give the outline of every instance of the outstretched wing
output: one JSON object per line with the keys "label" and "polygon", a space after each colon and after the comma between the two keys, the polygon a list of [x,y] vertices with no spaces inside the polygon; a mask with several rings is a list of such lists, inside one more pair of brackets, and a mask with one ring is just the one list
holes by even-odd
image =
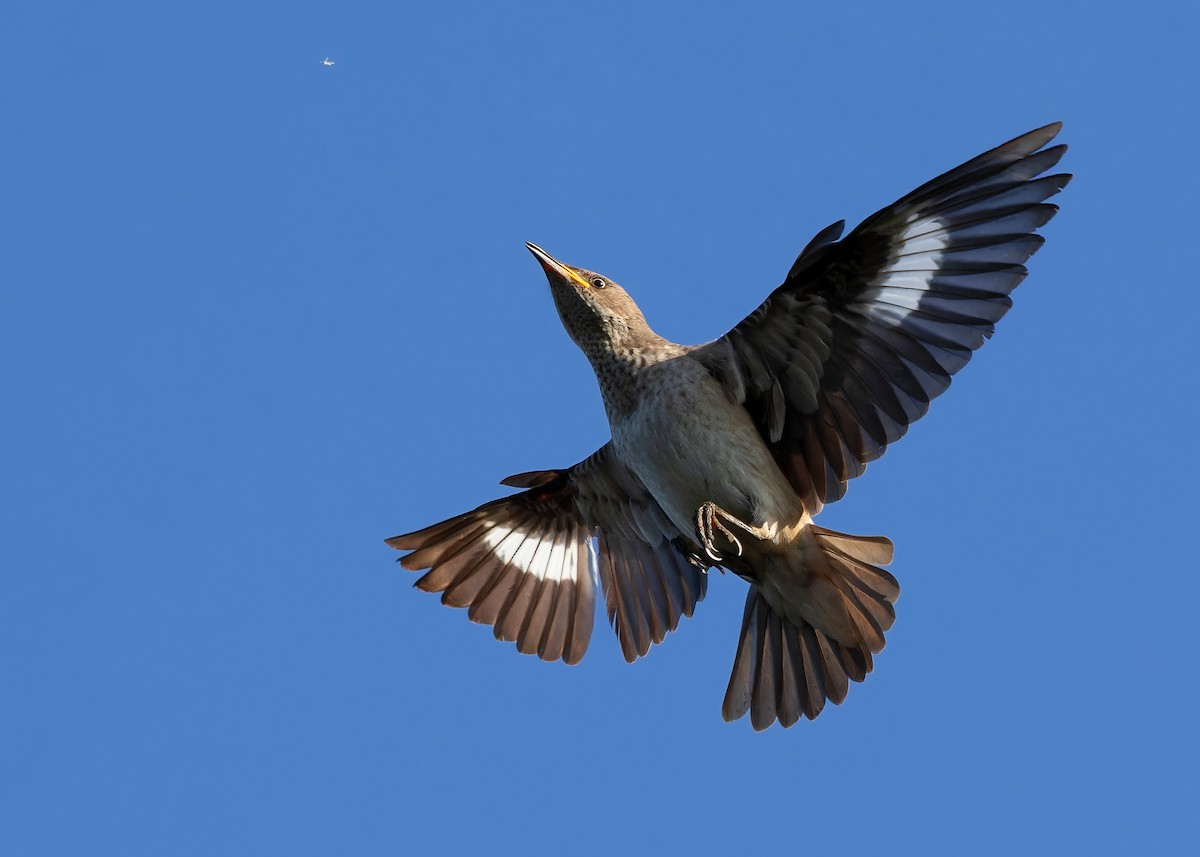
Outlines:
{"label": "outstretched wing", "polygon": [[409,570],[430,569],[415,585],[426,592],[441,592],[444,605],[467,608],[470,620],[493,626],[496,638],[516,642],[519,652],[577,664],[586,651],[593,626],[597,570],[605,594],[609,619],[616,629],[626,661],[632,662],[677,627],[681,616],[690,616],[706,589],[706,574],[672,543],[679,534],[637,477],[620,462],[607,444],[592,456],[568,469],[529,472],[506,478],[502,483],[528,490],[484,504],[472,511],[424,529],[386,540],[394,548],[413,551],[399,560]]}
{"label": "outstretched wing", "polygon": [[844,495],[848,480],[857,476],[927,410],[1011,306],[1010,293],[1028,273],[1023,263],[1044,243],[1034,232],[1057,212],[1057,206],[1044,202],[1068,184],[1069,174],[1043,175],[1062,158],[1066,145],[1044,148],[1061,128],[1059,122],[1018,137],[929,182],[868,219],[841,241],[842,222],[819,233],[800,255],[783,284],[726,336],[691,351],[749,412],[810,514]]}

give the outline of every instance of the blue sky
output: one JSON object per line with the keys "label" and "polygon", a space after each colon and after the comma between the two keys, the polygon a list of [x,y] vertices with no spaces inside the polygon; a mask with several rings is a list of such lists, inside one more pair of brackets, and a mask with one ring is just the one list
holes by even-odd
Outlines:
{"label": "blue sky", "polygon": [[[0,314],[3,586],[0,603],[0,852],[16,855],[605,853],[655,850],[947,854],[1178,852],[1195,791],[1197,680],[1193,642],[1196,385],[1195,204],[1194,9],[1155,2],[1107,12],[1085,3],[1043,3],[1035,11],[954,4],[731,4],[43,3],[10,9],[7,18]],[[1059,118],[1074,180],[1000,329],[927,416],[820,519],[837,530],[887,534],[897,543],[898,619],[872,676],[816,721],[760,734],[719,718],[745,593],[740,580],[714,577],[697,615],[636,665],[626,665],[601,617],[586,660],[574,669],[524,656],[412,586],[383,540],[500,496],[506,474],[575,463],[608,437],[589,367],[563,332],[527,241],[621,281],[663,336],[694,343],[721,335],[775,287],[812,233],[843,216],[852,224],[938,173],[1017,134]]]}

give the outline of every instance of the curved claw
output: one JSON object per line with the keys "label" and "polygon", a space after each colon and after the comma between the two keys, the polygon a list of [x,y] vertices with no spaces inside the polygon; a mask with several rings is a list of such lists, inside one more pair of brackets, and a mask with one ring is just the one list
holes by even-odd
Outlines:
{"label": "curved claw", "polygon": [[723,555],[715,549],[714,540],[715,534],[719,532],[730,542],[739,557],[743,555],[744,548],[740,540],[724,525],[726,521],[739,527],[757,538],[764,539],[770,537],[770,533],[747,524],[719,508],[714,503],[708,502],[700,507],[696,514],[696,527],[700,543],[706,555],[719,565],[723,560]]}
{"label": "curved claw", "polygon": [[715,524],[717,530],[725,536],[736,549],[736,555],[740,557],[743,553],[743,548],[739,539],[718,521]]}
{"label": "curved claw", "polygon": [[714,536],[719,532],[733,545],[739,558],[743,553],[744,549],[740,541],[722,522],[717,515],[717,509],[708,503],[697,512],[697,528],[702,546],[707,556],[719,565],[725,557],[715,549]]}

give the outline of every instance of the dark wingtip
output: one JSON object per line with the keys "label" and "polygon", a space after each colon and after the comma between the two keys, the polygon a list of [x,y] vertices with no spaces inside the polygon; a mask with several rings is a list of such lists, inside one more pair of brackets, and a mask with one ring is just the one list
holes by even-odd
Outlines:
{"label": "dark wingtip", "polygon": [[1027,144],[1034,144],[1029,149],[1030,153],[1045,146],[1058,135],[1062,128],[1063,122],[1056,121],[1030,131],[1015,138],[1000,148],[1014,147],[1025,148]]}

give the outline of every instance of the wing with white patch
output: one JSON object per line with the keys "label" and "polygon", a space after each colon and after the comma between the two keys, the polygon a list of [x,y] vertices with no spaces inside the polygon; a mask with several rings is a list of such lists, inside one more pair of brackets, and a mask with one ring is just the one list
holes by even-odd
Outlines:
{"label": "wing with white patch", "polygon": [[1017,138],[929,182],[868,219],[841,241],[842,222],[819,233],[800,255],[783,284],[725,337],[691,351],[750,412],[779,464],[811,514],[844,495],[848,480],[858,475],[927,410],[1011,306],[1010,293],[1028,273],[1023,264],[1044,242],[1035,232],[1057,212],[1057,206],[1044,202],[1068,184],[1069,174],[1043,175],[1058,163],[1067,146],[1045,147],[1060,130],[1058,122]]}
{"label": "wing with white patch", "polygon": [[676,628],[681,617],[691,615],[705,591],[706,574],[675,546],[679,535],[639,479],[616,459],[609,444],[570,469],[526,472],[503,480],[503,484],[527,489],[425,529],[386,540],[394,548],[412,551],[399,561],[408,570],[430,569],[415,585],[427,592],[441,592],[444,605],[467,608],[470,620],[493,626],[496,639],[515,641],[520,652],[575,665],[587,650],[594,619],[597,574],[605,592],[609,618],[615,627],[626,659],[631,662]]}

